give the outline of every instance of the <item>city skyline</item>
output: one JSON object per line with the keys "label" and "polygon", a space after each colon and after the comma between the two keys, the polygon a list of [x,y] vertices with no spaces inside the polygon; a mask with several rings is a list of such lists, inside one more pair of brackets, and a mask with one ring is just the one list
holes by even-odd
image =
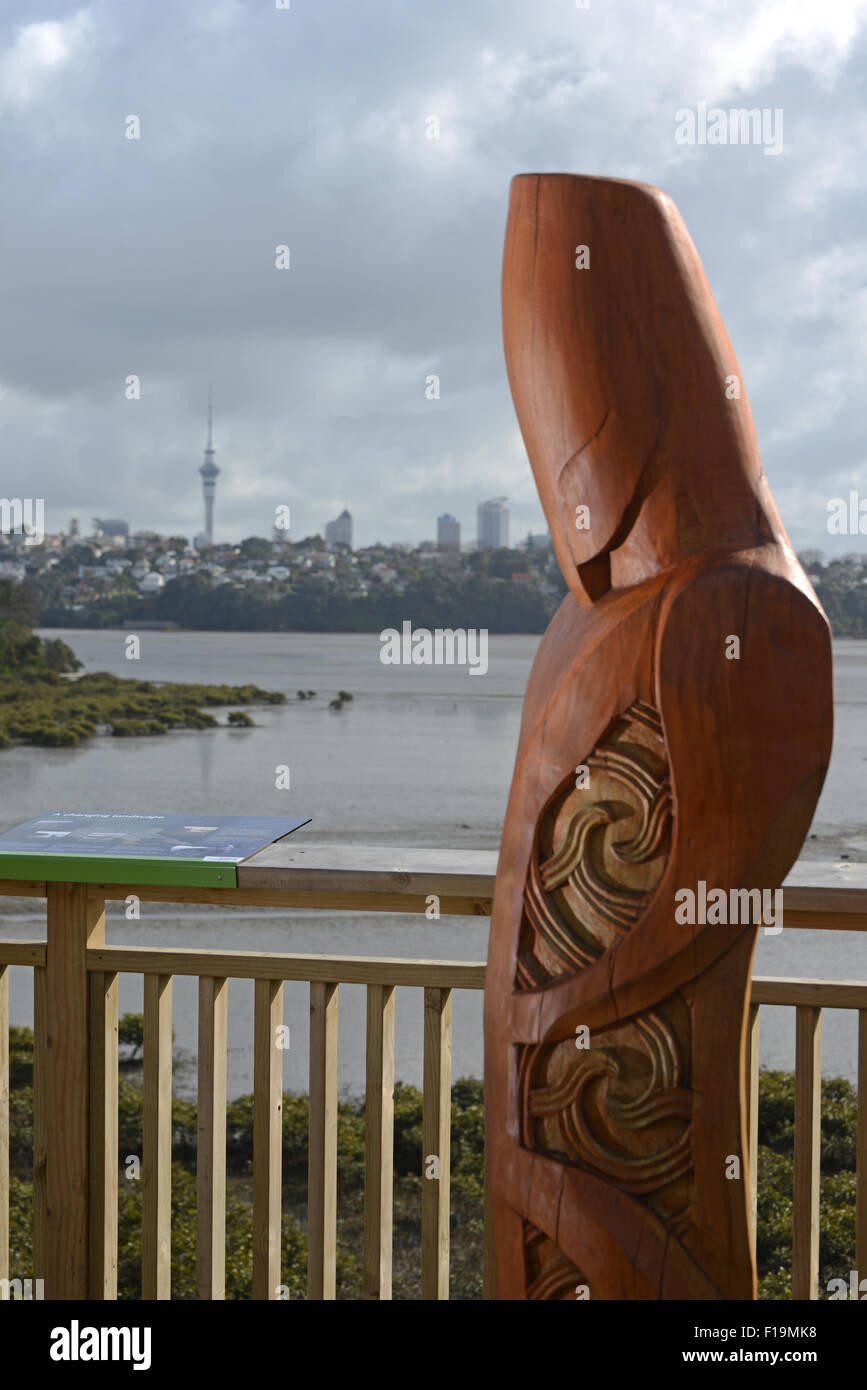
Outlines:
{"label": "city skyline", "polygon": [[[448,512],[435,518],[436,537],[423,536],[415,541],[417,545],[435,543],[438,548],[468,549],[474,545],[478,548],[509,547],[509,511],[506,496],[476,503],[476,541],[461,543],[462,526],[459,520]],[[205,523],[203,529],[189,537],[190,543],[197,549],[214,544],[214,509],[216,497],[216,480],[221,471],[214,461],[216,450],[213,443],[213,393],[209,386],[207,410],[207,435],[202,464],[197,468],[202,481]],[[340,545],[353,549],[354,517],[345,505],[337,517],[309,535],[321,534],[329,546]],[[125,519],[114,519],[103,523],[106,528],[126,527],[126,535],[144,534],[155,529],[148,527],[131,527]],[[176,525],[167,531],[155,533],[164,535],[183,534]],[[231,543],[231,538],[226,537],[223,543]],[[62,530],[47,534],[63,534]],[[384,543],[376,539],[373,544]]]}
{"label": "city skyline", "polygon": [[[533,533],[529,531],[509,541],[508,515],[500,538],[485,540],[477,534],[472,540],[461,541],[462,524],[448,512],[435,518],[436,535],[427,535],[411,540],[384,541],[380,539],[369,542],[368,546],[412,544],[415,548],[429,545],[441,549],[455,548],[463,551],[487,548],[522,548],[528,540],[537,545],[551,543],[548,531]],[[96,527],[97,518],[93,519],[91,533],[81,532],[81,524],[77,516],[70,519],[66,528],[46,531],[46,537],[75,536],[84,541],[97,539],[120,540],[127,545],[138,537],[160,537],[164,539],[184,534],[175,525],[163,531],[133,525],[125,518],[113,518],[100,521],[98,533]],[[353,545],[354,518],[348,508],[343,508],[339,516],[303,537],[295,536],[296,541],[318,536],[328,544],[345,545],[352,551],[368,547]],[[199,549],[206,544],[233,545],[253,536],[268,539],[265,529],[215,541],[206,540],[206,531],[186,538],[193,547]],[[492,504],[488,502],[477,504],[477,517]],[[287,531],[285,539],[292,541],[292,536]],[[72,525],[79,529],[71,532]],[[0,531],[0,537],[8,534]]]}

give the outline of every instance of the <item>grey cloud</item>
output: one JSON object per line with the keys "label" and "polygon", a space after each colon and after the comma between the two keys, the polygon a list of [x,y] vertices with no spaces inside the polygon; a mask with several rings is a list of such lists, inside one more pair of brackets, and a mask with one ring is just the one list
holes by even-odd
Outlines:
{"label": "grey cloud", "polygon": [[[544,524],[515,427],[500,349],[499,275],[508,181],[516,171],[551,168],[641,178],[664,186],[684,213],[739,355],[771,484],[795,544],[840,548],[825,532],[825,504],[832,477],[867,489],[862,430],[865,121],[862,100],[865,6],[793,18],[762,38],[750,0],[737,0],[722,18],[713,4],[647,6],[637,0],[575,12],[565,3],[474,0],[473,5],[294,0],[292,8],[154,0],[146,7],[62,5],[43,16],[62,30],[11,87],[21,27],[43,20],[29,4],[7,5],[0,35],[0,148],[4,194],[0,249],[4,330],[0,347],[0,446],[8,495],[45,495],[49,528],[96,514],[126,516],[134,525],[192,532],[201,524],[199,476],[207,383],[215,385],[218,537],[267,532],[276,502],[290,501],[298,534],[317,529],[346,502],[355,515],[357,542],[431,537],[438,512],[454,511],[472,536],[480,497],[509,492],[515,537]],[[697,102],[784,108],[785,154],[772,160],[756,148],[681,148],[673,142],[674,111]],[[126,374],[141,375],[143,400],[123,400]],[[274,247],[289,243],[293,269],[274,270]],[[442,399],[425,401],[424,377],[441,375]],[[123,139],[126,115],[141,117],[141,141]],[[425,116],[441,118],[441,140],[424,139]]]}

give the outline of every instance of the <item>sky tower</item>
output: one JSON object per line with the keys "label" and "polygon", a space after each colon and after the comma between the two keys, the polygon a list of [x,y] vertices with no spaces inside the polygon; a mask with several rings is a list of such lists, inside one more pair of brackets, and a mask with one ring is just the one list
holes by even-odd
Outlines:
{"label": "sky tower", "polygon": [[212,442],[212,403],[211,392],[209,387],[208,408],[208,437],[204,452],[204,461],[199,471],[203,481],[203,491],[205,506],[205,523],[203,535],[207,538],[207,544],[213,544],[213,512],[216,488],[216,479],[220,471],[214,462],[214,450]]}

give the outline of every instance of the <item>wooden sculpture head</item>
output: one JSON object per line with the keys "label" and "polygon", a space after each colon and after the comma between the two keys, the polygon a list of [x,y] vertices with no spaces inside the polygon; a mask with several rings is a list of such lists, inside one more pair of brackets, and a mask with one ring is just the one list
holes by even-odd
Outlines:
{"label": "wooden sculpture head", "polygon": [[512,180],[503,269],[503,322],[507,369],[514,402],[561,570],[578,602],[587,603],[613,587],[631,584],[696,553],[742,549],[785,537],[765,481],[737,360],[683,220],[669,196],[647,184],[584,176],[526,174]]}

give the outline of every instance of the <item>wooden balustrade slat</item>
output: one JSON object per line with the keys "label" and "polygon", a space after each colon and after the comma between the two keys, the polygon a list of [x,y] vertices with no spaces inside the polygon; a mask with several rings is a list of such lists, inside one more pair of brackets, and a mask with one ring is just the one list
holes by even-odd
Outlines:
{"label": "wooden balustrade slat", "polygon": [[759,1079],[759,1050],[760,1006],[751,1002],[749,1008],[747,1032],[746,1072],[747,1120],[747,1167],[752,1249],[755,1256],[757,1223],[757,1175],[758,1141]]}
{"label": "wooden balustrade slat", "polygon": [[90,1134],[89,1295],[91,1299],[112,1300],[117,1298],[118,1188],[118,984],[115,972],[93,972],[88,975],[90,1018]]}
{"label": "wooden balustrade slat", "polygon": [[821,1101],[821,1034],[822,1010],[816,1007],[801,1004],[796,1010],[796,1034],[793,1245],[793,1299],[814,1301],[817,1297],[819,1230],[820,1129]]}
{"label": "wooden balustrade slat", "polygon": [[172,979],[170,975],[147,975],[144,981],[142,1184],[142,1297],[146,1300],[168,1300],[171,1294],[172,1022]]}
{"label": "wooden balustrade slat", "polygon": [[254,1105],[253,1128],[253,1298],[259,1300],[273,1300],[278,1297],[281,1270],[283,1049],[280,1044],[283,1013],[283,984],[272,980],[256,980],[254,988]]}
{"label": "wooden balustrade slat", "polygon": [[222,977],[203,977],[199,981],[198,1038],[197,1153],[197,1297],[203,1300],[223,1300],[225,1296],[226,1128],[227,1028],[227,980]]}
{"label": "wooden balustrade slat", "polygon": [[337,1109],[337,1067],[338,985],[332,982],[314,981],[310,983],[308,1222],[308,1298],[312,1300],[333,1300],[336,1294]]}
{"label": "wooden balustrade slat", "polygon": [[451,1097],[451,990],[426,987],[424,995],[423,1136],[422,1172],[422,1298],[426,1300],[446,1300],[449,1294],[450,1137]]}
{"label": "wooden balustrade slat", "polygon": [[367,987],[364,1222],[363,1285],[364,1298],[370,1300],[390,1300],[392,1296],[394,1089],[394,987],[375,984]]}
{"label": "wooden balustrade slat", "polygon": [[858,1011],[858,1051],[857,1094],[858,1098],[856,1144],[856,1267],[860,1280],[867,1279],[867,1007]]}
{"label": "wooden balustrade slat", "polygon": [[35,968],[34,973],[34,1044],[33,1105],[34,1127],[33,1165],[33,1277],[45,1278],[47,1128],[48,1123],[47,1104],[48,1087],[46,1078],[47,1064],[47,1006],[46,973],[45,968]]}
{"label": "wooden balustrade slat", "polygon": [[[9,1059],[9,991],[8,968],[0,964],[0,1280],[7,1280],[9,1276],[9,1240],[10,1132]],[[4,1294],[0,1288],[0,1299]]]}

